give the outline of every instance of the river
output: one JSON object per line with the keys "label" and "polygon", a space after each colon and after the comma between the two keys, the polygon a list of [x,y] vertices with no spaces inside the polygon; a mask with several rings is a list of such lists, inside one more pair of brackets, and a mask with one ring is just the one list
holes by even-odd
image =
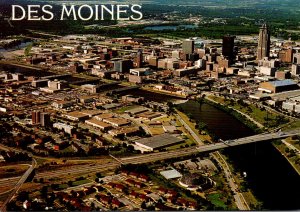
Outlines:
{"label": "river", "polygon": [[[222,152],[228,157],[237,172],[247,172],[247,180],[248,186],[253,192],[259,201],[263,202],[263,209],[272,210],[300,210],[300,177],[285,158],[281,154],[270,142],[261,142],[263,143],[252,144],[229,148]],[[203,104],[200,108],[200,104],[194,101],[190,101],[182,105],[181,106],[186,114],[191,114],[195,120],[203,122],[207,124],[209,130],[218,137],[224,140],[229,139],[233,139],[251,135],[254,133],[249,128],[239,121],[226,113],[215,108],[207,104]]]}
{"label": "river", "polygon": [[148,26],[143,29],[146,30],[159,31],[166,30],[175,30],[173,31],[180,29],[195,29],[199,26],[190,24],[186,24],[184,25],[162,25]]}
{"label": "river", "polygon": [[4,53],[16,50],[19,50],[24,48],[33,43],[31,42],[33,41],[28,41],[26,42],[21,42],[21,44],[10,48],[4,49],[5,48],[0,48],[0,53]]}

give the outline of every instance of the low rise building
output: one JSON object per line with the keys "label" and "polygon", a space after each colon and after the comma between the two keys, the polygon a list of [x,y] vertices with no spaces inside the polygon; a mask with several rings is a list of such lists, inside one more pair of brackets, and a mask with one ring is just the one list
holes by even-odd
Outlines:
{"label": "low rise building", "polygon": [[182,139],[169,134],[161,134],[163,135],[159,135],[148,138],[145,138],[135,141],[135,144],[140,147],[146,150],[151,151],[158,150],[167,147],[175,145],[183,142],[184,140]]}
{"label": "low rise building", "polygon": [[108,119],[104,119],[103,121],[112,125],[116,127],[119,127],[129,125],[131,124],[131,121],[123,118],[106,118]]}
{"label": "low rise building", "polygon": [[262,91],[269,93],[277,93],[281,92],[294,90],[299,89],[299,87],[295,81],[291,80],[283,80],[279,81],[275,81],[265,82],[260,83],[259,90]]}
{"label": "low rise building", "polygon": [[65,115],[66,118],[72,121],[78,121],[76,122],[80,121],[83,121],[89,118],[89,115],[81,113],[82,112],[73,111],[75,112],[71,112]]}
{"label": "low rise building", "polygon": [[106,131],[112,129],[112,125],[109,124],[98,120],[96,119],[89,119],[91,120],[86,120],[85,123],[94,127],[101,129],[102,131]]}
{"label": "low rise building", "polygon": [[69,134],[72,135],[74,131],[74,127],[63,123],[55,123],[54,122],[53,127],[60,130],[64,130],[64,132]]}
{"label": "low rise building", "polygon": [[57,109],[62,109],[70,107],[74,105],[74,102],[70,101],[55,101],[57,102],[53,102],[52,105],[54,107]]}

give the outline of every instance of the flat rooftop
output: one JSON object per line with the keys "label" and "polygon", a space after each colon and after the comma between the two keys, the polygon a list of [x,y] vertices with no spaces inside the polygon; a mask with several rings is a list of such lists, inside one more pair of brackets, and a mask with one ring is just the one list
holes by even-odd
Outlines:
{"label": "flat rooftop", "polygon": [[142,113],[150,110],[144,107],[137,107],[135,108],[124,111],[127,113],[134,114]]}
{"label": "flat rooftop", "polygon": [[283,99],[292,98],[300,96],[300,90],[294,90],[296,91],[281,92],[283,93],[273,94],[272,97],[274,98]]}
{"label": "flat rooftop", "polygon": [[167,179],[172,179],[181,178],[182,176],[183,175],[176,170],[174,169],[170,169],[172,170],[168,170],[160,172],[161,175]]}
{"label": "flat rooftop", "polygon": [[89,124],[93,124],[98,126],[101,127],[105,128],[112,127],[110,124],[100,121],[99,121],[95,119],[89,119],[91,120],[87,120],[86,123]]}
{"label": "flat rooftop", "polygon": [[166,133],[166,134],[159,135],[148,138],[144,138],[136,141],[136,144],[140,144],[144,146],[152,149],[156,149],[165,147],[177,144],[183,142],[184,140],[180,138],[178,138],[172,135]]}
{"label": "flat rooftop", "polygon": [[66,116],[79,118],[83,118],[89,116],[86,114],[84,114],[78,111],[74,111],[74,112],[67,113]]}
{"label": "flat rooftop", "polygon": [[270,82],[273,86],[278,87],[288,86],[292,85],[296,85],[298,84],[294,81],[289,79],[285,80],[277,81],[272,81]]}

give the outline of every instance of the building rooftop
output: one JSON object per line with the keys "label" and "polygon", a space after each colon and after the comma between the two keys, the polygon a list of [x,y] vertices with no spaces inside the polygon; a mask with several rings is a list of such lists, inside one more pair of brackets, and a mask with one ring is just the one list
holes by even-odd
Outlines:
{"label": "building rooftop", "polygon": [[107,110],[113,109],[121,106],[121,104],[116,103],[112,103],[110,104],[102,105],[103,108]]}
{"label": "building rooftop", "polygon": [[99,121],[95,119],[89,119],[91,120],[87,120],[86,123],[89,124],[94,124],[104,128],[111,127],[111,125],[107,123],[100,121]]}
{"label": "building rooftop", "polygon": [[169,170],[160,172],[161,175],[167,179],[172,179],[181,178],[182,176],[182,174],[177,171],[178,170],[173,169]]}
{"label": "building rooftop", "polygon": [[273,86],[278,87],[280,87],[292,85],[296,85],[297,83],[295,81],[288,79],[286,80],[276,81],[272,81],[270,82]]}
{"label": "building rooftop", "polygon": [[167,146],[174,145],[183,141],[183,139],[181,139],[169,134],[161,134],[163,135],[159,135],[148,138],[144,138],[136,141],[136,144],[140,144],[149,148],[154,149],[165,147]]}
{"label": "building rooftop", "polygon": [[148,108],[142,107],[137,107],[135,108],[124,111],[127,113],[134,114],[142,113],[150,110],[146,109]]}
{"label": "building rooftop", "polygon": [[105,119],[112,118],[115,116],[111,113],[103,113],[103,114],[96,116],[95,117],[95,118],[100,120]]}
{"label": "building rooftop", "polygon": [[66,116],[79,118],[83,118],[89,116],[86,114],[84,114],[80,112],[76,111],[72,112],[71,112],[67,114],[66,115]]}
{"label": "building rooftop", "polygon": [[80,112],[83,114],[87,114],[85,115],[93,116],[101,114],[103,112],[100,110],[84,110]]}
{"label": "building rooftop", "polygon": [[107,121],[107,122],[119,125],[126,125],[132,123],[128,120],[123,118],[108,118],[104,120]]}

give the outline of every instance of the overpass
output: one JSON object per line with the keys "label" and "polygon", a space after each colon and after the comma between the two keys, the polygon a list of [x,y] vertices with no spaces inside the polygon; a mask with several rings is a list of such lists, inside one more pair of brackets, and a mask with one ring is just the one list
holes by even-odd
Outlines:
{"label": "overpass", "polygon": [[31,163],[30,167],[23,175],[19,180],[15,186],[11,189],[11,193],[9,195],[3,203],[0,209],[1,212],[6,212],[6,206],[14,197],[18,192],[21,187],[26,181],[27,179],[34,170],[36,168],[37,164],[36,160],[33,157],[32,160],[32,165]]}
{"label": "overpass", "polygon": [[[110,170],[116,168],[121,164],[141,164],[170,159],[187,156],[200,153],[211,152],[226,148],[253,143],[274,140],[278,139],[282,139],[296,135],[300,135],[300,129],[293,130],[284,132],[280,132],[264,133],[247,137],[231,140],[223,141],[223,142],[195,147],[184,148],[171,151],[153,153],[130,157],[118,158],[113,158],[117,161],[113,162],[108,162],[93,166],[87,165],[83,165],[79,167],[70,167],[70,169],[61,169],[53,171],[47,171],[42,173],[38,173],[36,177],[43,177],[47,179],[55,177],[62,177],[70,173],[75,174],[91,173]],[[6,204],[12,200],[18,191],[37,165],[37,164],[33,157],[32,165],[26,172],[19,180],[17,184],[13,188],[11,193],[0,209],[0,211],[6,211]],[[18,179],[14,180],[17,181]]]}
{"label": "overpass", "polygon": [[282,139],[296,135],[300,135],[300,131],[298,128],[297,130],[293,130],[285,132],[264,133],[247,137],[237,139],[233,140],[229,140],[218,143],[193,147],[166,152],[162,152],[147,154],[139,156],[123,158],[117,159],[123,164],[139,164],[174,158],[186,156],[200,153],[211,152],[230,147],[242,145],[259,142],[274,140],[278,139]]}

